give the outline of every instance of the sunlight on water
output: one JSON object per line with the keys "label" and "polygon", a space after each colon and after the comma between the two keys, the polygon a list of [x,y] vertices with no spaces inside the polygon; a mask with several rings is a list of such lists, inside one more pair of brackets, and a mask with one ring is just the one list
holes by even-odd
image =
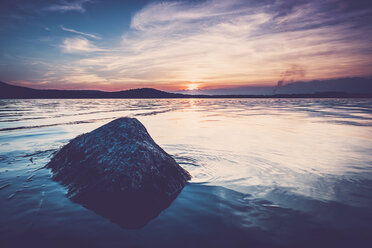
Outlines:
{"label": "sunlight on water", "polygon": [[[153,100],[86,99],[84,100],[0,100],[0,194],[3,199],[9,198],[8,207],[18,206],[18,211],[23,211],[22,206],[24,199],[39,201],[40,206],[46,204],[44,195],[56,191],[65,194],[64,188],[50,180],[50,172],[44,170],[34,172],[47,163],[52,153],[77,135],[90,131],[118,117],[129,116],[138,118],[145,126],[155,141],[177,160],[177,162],[192,174],[192,185],[200,183],[207,186],[223,187],[224,190],[216,190],[216,197],[228,201],[231,196],[230,190],[242,195],[241,201],[256,199],[266,199],[260,206],[280,207],[303,211],[310,211],[312,207],[304,199],[342,204],[355,207],[372,208],[372,100],[368,99],[188,99]],[[189,192],[203,192],[193,186],[185,191],[169,210],[164,211],[163,218],[172,218],[173,211]],[[247,217],[247,211],[231,210],[242,227],[252,225],[253,217]],[[61,197],[52,203],[68,204]],[[32,211],[23,213],[19,218],[31,215]],[[70,206],[67,211],[79,211]],[[6,220],[17,223],[15,219]],[[221,205],[219,211],[225,207]],[[257,224],[263,228],[264,224]]]}
{"label": "sunlight on water", "polygon": [[136,117],[145,125],[155,141],[176,158],[178,162],[192,173],[194,182],[201,182],[228,187],[243,192],[252,192],[252,186],[263,187],[287,187],[300,194],[332,200],[338,198],[332,190],[333,176],[358,179],[370,176],[365,173],[358,175],[363,172],[371,172],[372,150],[372,129],[371,100],[273,100],[191,99],[185,100],[17,100],[1,101],[1,142],[0,151],[5,157],[8,152],[32,153],[32,152],[58,148],[72,138],[82,133],[88,132],[113,119],[124,116]]}

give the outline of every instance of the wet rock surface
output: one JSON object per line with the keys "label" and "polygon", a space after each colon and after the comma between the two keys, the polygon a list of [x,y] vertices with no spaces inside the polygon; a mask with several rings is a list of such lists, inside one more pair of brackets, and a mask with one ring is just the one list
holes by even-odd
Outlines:
{"label": "wet rock surface", "polygon": [[58,151],[47,165],[53,171],[53,179],[68,187],[68,197],[101,215],[127,228],[139,228],[156,216],[173,201],[191,177],[189,173],[179,166],[173,158],[154,142],[143,125],[136,118],[119,118],[91,132],[76,137]]}

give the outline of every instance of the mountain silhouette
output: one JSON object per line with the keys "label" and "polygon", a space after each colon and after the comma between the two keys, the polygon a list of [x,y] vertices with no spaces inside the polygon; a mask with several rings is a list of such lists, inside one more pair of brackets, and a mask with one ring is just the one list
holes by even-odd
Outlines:
{"label": "mountain silhouette", "polygon": [[166,92],[150,88],[133,89],[129,90],[113,92],[107,92],[96,90],[61,90],[47,89],[43,90],[13,85],[2,82],[0,82],[0,98],[5,99],[35,99],[39,98],[44,99],[72,98],[180,98],[187,97],[186,95]]}
{"label": "mountain silhouette", "polygon": [[178,91],[178,93],[185,93],[198,95],[202,94],[215,95],[235,95],[239,94],[244,95],[266,95],[268,96],[278,94],[315,94],[329,92],[339,92],[345,94],[372,94],[372,78],[352,77],[348,78],[342,78],[319,80],[306,81],[284,82],[278,83],[278,85],[264,86],[258,86],[250,85],[231,88],[224,88],[208,89],[188,91]]}
{"label": "mountain silhouette", "polygon": [[[224,91],[218,91],[214,94],[202,94],[206,91],[198,91],[199,94],[190,94],[172,93],[150,88],[143,88],[120,91],[112,92],[108,92],[96,90],[66,90],[44,89],[36,89],[8,84],[0,81],[0,99],[73,99],[96,98],[114,98],[131,99],[135,98],[142,99],[165,98],[348,98],[372,98],[372,83],[366,79],[362,79],[356,84],[346,80],[338,85],[337,80],[322,84],[323,81],[297,82],[285,85],[274,91],[275,87],[259,87],[261,94],[243,94],[248,91],[240,91],[240,95],[233,92],[235,91],[227,90],[228,94],[220,94]],[[250,86],[244,87],[249,88]]]}

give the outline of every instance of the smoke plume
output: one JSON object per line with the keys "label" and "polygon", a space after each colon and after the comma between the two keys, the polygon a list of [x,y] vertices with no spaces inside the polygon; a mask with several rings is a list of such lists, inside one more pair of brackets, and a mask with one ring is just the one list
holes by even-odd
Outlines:
{"label": "smoke plume", "polygon": [[295,81],[302,80],[305,76],[306,72],[303,66],[294,64],[291,67],[281,74],[281,78],[277,83],[276,87],[274,89],[273,94],[276,94],[277,90],[281,87],[288,83],[290,83]]}

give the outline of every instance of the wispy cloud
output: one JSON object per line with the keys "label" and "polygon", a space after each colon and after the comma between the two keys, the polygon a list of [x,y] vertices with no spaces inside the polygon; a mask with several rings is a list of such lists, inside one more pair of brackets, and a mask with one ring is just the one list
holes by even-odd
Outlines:
{"label": "wispy cloud", "polygon": [[61,29],[65,31],[73,33],[82,35],[90,38],[96,39],[100,39],[102,38],[96,35],[83,32],[78,31],[73,29],[67,28],[63,26],[61,26]]}
{"label": "wispy cloud", "polygon": [[92,0],[77,0],[72,2],[68,2],[64,0],[61,0],[59,4],[55,4],[50,6],[46,8],[46,10],[51,11],[57,11],[62,12],[75,11],[83,13],[87,10],[84,8],[84,4],[91,1]]}
{"label": "wispy cloud", "polygon": [[81,37],[77,37],[79,38],[65,38],[61,46],[63,52],[68,53],[88,53],[102,51],[104,50],[100,48],[91,43],[88,39]]}
{"label": "wispy cloud", "polygon": [[[79,70],[62,79],[66,83],[68,78],[75,81],[81,78],[95,85],[103,84],[118,88],[141,86],[156,86],[163,89],[178,88],[185,88],[192,83],[205,87],[219,88],[227,85],[274,84],[281,78],[283,73],[294,65],[304,68],[306,79],[313,79],[371,75],[372,59],[371,43],[372,39],[371,9],[361,7],[349,6],[346,1],[332,0],[295,1],[273,0],[268,5],[266,1],[222,0],[211,0],[202,2],[156,2],[148,5],[134,15],[131,21],[131,30],[123,34],[121,44],[106,44],[115,48],[104,53],[92,53],[103,50],[84,38],[66,38],[61,47],[65,53],[85,53],[84,57],[70,63]],[[63,30],[93,38],[85,33],[65,28]]]}

